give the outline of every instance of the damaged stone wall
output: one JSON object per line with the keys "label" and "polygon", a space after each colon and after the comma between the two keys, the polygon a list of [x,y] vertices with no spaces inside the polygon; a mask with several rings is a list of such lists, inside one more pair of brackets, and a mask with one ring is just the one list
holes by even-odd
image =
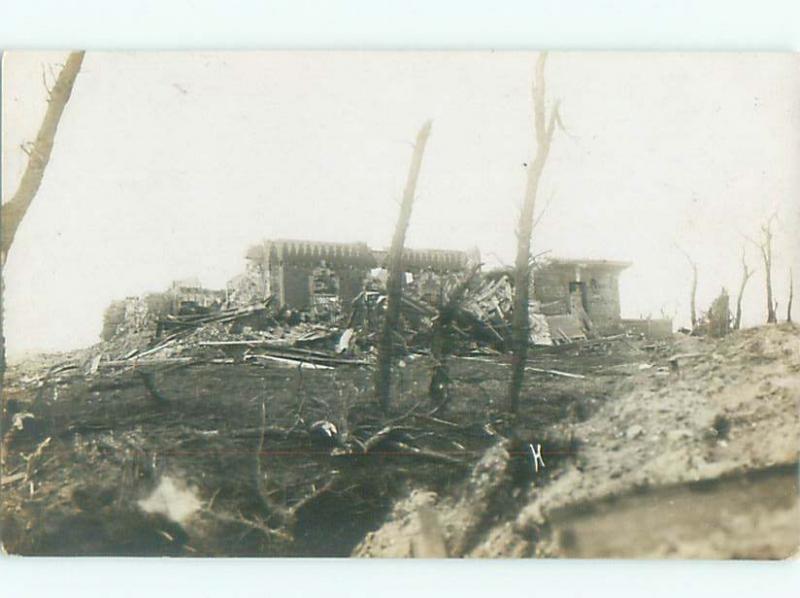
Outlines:
{"label": "damaged stone wall", "polygon": [[[279,306],[299,310],[316,310],[323,304],[337,303],[343,315],[350,315],[353,300],[361,294],[369,280],[371,269],[382,267],[386,251],[370,249],[365,243],[336,243],[290,240],[269,240],[253,246],[246,253],[248,264],[245,278],[237,277],[234,281],[239,285],[251,285],[272,295]],[[422,286],[421,295],[433,303],[437,301],[444,278],[452,272],[463,272],[475,257],[466,252],[446,250],[425,250],[405,249],[404,262],[413,285]],[[335,284],[326,286],[320,281],[321,272],[335,280]]]}
{"label": "damaged stone wall", "polygon": [[228,295],[228,302],[233,305],[247,305],[265,300],[270,294],[271,285],[270,280],[265,274],[264,269],[262,264],[253,260],[247,260],[245,271],[228,281],[226,287]]}
{"label": "damaged stone wall", "polygon": [[587,314],[599,327],[607,327],[617,322],[621,316],[620,300],[618,282],[618,272],[609,271],[604,269],[588,269],[585,282],[588,296]]}
{"label": "damaged stone wall", "polygon": [[186,281],[174,281],[166,291],[149,293],[139,296],[129,296],[124,299],[112,301],[104,312],[101,338],[107,341],[124,334],[133,334],[143,332],[157,332],[158,322],[166,316],[207,311],[221,308],[226,302],[226,291],[208,289],[193,283],[187,286]]}
{"label": "damaged stone wall", "polygon": [[155,330],[157,320],[171,311],[173,303],[171,296],[167,293],[150,293],[140,297],[128,297],[122,300],[115,300],[105,309],[101,338],[106,341],[123,334],[131,334],[144,331]]}
{"label": "damaged stone wall", "polygon": [[539,303],[541,312],[548,316],[557,316],[575,313],[577,303],[581,303],[593,326],[601,331],[611,329],[619,322],[621,314],[618,278],[620,271],[628,265],[623,263],[599,264],[574,261],[558,261],[541,265],[534,273],[534,297]]}

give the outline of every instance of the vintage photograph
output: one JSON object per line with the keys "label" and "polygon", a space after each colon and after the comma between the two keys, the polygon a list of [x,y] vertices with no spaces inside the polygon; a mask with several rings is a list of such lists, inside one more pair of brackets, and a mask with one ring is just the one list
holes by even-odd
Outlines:
{"label": "vintage photograph", "polygon": [[800,259],[800,57],[789,53],[436,52],[321,51],[187,52],[17,51],[2,56],[2,417],[0,421],[0,548],[5,555],[238,557],[754,559],[796,559],[800,539],[800,307],[794,306]]}

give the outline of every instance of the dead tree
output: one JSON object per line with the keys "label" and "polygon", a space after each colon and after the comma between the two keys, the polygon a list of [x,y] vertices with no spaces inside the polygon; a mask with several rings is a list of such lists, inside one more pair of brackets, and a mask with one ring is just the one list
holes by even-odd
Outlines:
{"label": "dead tree", "polygon": [[513,413],[517,412],[527,358],[529,339],[529,292],[531,271],[530,264],[530,254],[534,211],[539,183],[550,149],[556,124],[560,124],[558,104],[554,106],[548,117],[546,113],[545,98],[545,74],[546,53],[541,53],[537,61],[533,91],[534,125],[537,146],[535,158],[528,167],[525,193],[517,230],[517,252],[515,262],[514,289],[512,324],[512,375],[508,390],[507,402],[509,410]]}
{"label": "dead tree", "polygon": [[742,300],[744,291],[747,284],[754,271],[749,268],[746,261],[746,253],[744,247],[742,250],[742,277],[737,298],[736,310],[733,328],[735,330],[739,330],[741,326],[742,308]]}
{"label": "dead tree", "polygon": [[756,244],[761,253],[765,270],[765,278],[767,305],[767,323],[777,323],[777,310],[773,295],[772,282],[772,242],[773,238],[772,223],[776,216],[774,213],[761,228],[762,237]]}
{"label": "dead tree", "polygon": [[[47,88],[48,98],[48,106],[33,145],[22,147],[28,155],[28,162],[18,187],[11,199],[0,207],[0,268],[4,268],[8,254],[18,228],[40,187],[51,153],[57,128],[64,109],[70,97],[74,83],[83,61],[84,52],[71,52],[52,88]],[[5,373],[5,340],[3,333],[2,321],[0,318],[0,378]],[[0,313],[2,309],[2,283],[0,283]]]}
{"label": "dead tree", "polygon": [[387,283],[387,299],[382,330],[379,340],[375,384],[375,393],[384,412],[389,410],[391,399],[391,373],[393,354],[394,337],[397,332],[400,319],[404,270],[403,263],[403,255],[405,239],[411,216],[417,181],[425,148],[431,129],[431,121],[424,124],[418,133],[401,205],[400,210],[386,264],[388,272]]}
{"label": "dead tree", "polygon": [[793,271],[790,266],[789,273],[789,293],[787,305],[787,322],[792,322],[792,314],[793,292]]}
{"label": "dead tree", "polygon": [[690,296],[690,314],[692,327],[693,331],[697,325],[696,298],[698,279],[698,270],[696,262],[687,256],[689,260],[692,270],[692,282]]}
{"label": "dead tree", "polygon": [[48,106],[36,138],[31,148],[25,150],[29,158],[18,188],[12,198],[2,206],[2,265],[4,265],[16,232],[23,218],[40,187],[52,150],[56,132],[65,107],[71,95],[73,87],[84,57],[84,51],[70,53],[52,88],[48,90]]}
{"label": "dead tree", "polygon": [[698,270],[697,263],[692,258],[689,253],[680,247],[678,248],[686,258],[692,270],[692,281],[690,293],[690,311],[691,327],[693,331],[697,328],[698,322],[696,306],[696,299],[698,279]]}

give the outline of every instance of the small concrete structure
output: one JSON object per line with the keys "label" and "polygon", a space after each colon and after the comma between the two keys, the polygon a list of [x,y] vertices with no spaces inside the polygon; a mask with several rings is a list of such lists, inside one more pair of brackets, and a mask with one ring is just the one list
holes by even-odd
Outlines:
{"label": "small concrete structure", "polygon": [[619,274],[631,265],[630,262],[590,259],[552,259],[537,268],[533,276],[533,297],[540,305],[540,312],[548,316],[571,314],[584,321],[588,318],[587,326],[601,332],[613,329],[619,324],[621,318],[620,299],[618,283]]}

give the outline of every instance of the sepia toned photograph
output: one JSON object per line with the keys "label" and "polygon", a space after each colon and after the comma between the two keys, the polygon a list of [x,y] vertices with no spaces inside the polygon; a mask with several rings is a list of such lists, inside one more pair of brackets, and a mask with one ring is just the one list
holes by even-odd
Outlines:
{"label": "sepia toned photograph", "polygon": [[792,53],[448,52],[308,51],[189,52],[13,51],[2,56],[2,417],[0,421],[0,548],[5,556],[735,559],[796,559],[800,540],[800,334],[794,295],[800,268],[800,57]]}

